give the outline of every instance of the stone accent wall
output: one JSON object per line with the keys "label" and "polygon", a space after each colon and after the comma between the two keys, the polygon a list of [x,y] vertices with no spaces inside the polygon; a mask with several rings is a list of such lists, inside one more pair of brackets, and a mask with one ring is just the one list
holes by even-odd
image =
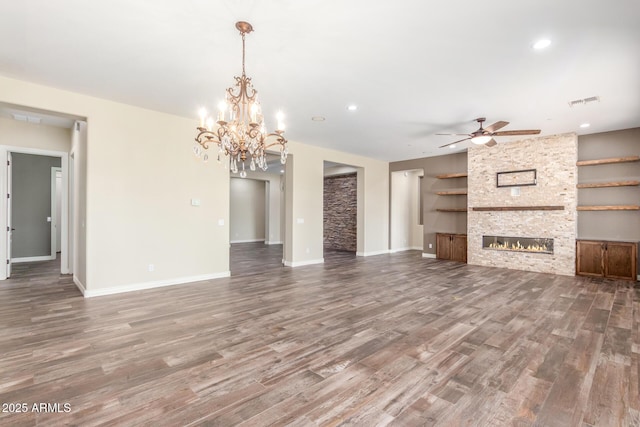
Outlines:
{"label": "stone accent wall", "polygon": [[[572,133],[505,143],[493,147],[479,146],[471,147],[468,152],[468,263],[480,265],[566,275],[575,275],[575,242],[577,230],[577,215],[576,211],[577,197],[577,136]],[[482,235],[496,235],[522,237],[554,238],[554,254],[522,253],[482,249]],[[537,169],[537,185],[518,187],[521,195],[512,195],[512,187],[496,188],[496,173],[526,169]],[[472,207],[505,206],[537,206],[541,205],[563,206],[565,210],[549,211],[519,211],[483,212],[473,211]]]}
{"label": "stone accent wall", "polygon": [[356,252],[357,248],[357,174],[353,174],[324,177],[324,247],[326,248]]}

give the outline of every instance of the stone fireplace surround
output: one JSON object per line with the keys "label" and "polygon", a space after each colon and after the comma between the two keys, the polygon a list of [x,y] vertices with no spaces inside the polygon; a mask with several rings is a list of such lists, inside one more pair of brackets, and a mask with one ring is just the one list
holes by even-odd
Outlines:
{"label": "stone fireplace surround", "polygon": [[[470,147],[468,154],[468,263],[471,264],[566,275],[575,275],[575,241],[577,233],[577,165],[577,135],[572,133],[497,144],[493,147],[479,146]],[[554,254],[519,251],[492,251],[483,249],[482,238],[487,235],[500,236],[544,237],[554,239]],[[508,187],[499,189],[496,185],[496,173],[527,169],[537,169],[537,185],[518,187],[519,191]],[[474,210],[474,208],[501,207],[522,207],[522,205],[533,209],[513,210]],[[553,206],[559,208],[552,210],[535,210],[536,206]]]}

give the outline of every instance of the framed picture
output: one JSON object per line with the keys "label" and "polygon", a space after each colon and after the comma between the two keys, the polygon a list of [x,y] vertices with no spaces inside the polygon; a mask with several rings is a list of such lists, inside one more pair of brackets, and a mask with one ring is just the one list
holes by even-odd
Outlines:
{"label": "framed picture", "polygon": [[536,169],[527,169],[529,170],[524,170],[501,172],[497,172],[497,187],[511,187],[528,186],[532,186],[537,184],[537,174]]}

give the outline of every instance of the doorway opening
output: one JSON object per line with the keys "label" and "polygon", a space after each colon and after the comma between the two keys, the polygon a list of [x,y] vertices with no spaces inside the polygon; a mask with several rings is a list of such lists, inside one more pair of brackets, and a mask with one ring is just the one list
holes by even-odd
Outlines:
{"label": "doorway opening", "polygon": [[231,276],[241,276],[261,273],[268,269],[281,268],[283,264],[284,218],[284,208],[285,204],[284,187],[286,168],[281,164],[279,155],[267,154],[268,166],[267,171],[246,171],[246,178],[241,178],[235,174],[231,174],[230,183],[230,208],[229,231],[230,251],[229,255]]}
{"label": "doorway opening", "polygon": [[422,186],[424,171],[420,169],[413,170],[399,171],[391,173],[391,207],[390,248],[391,252],[397,252],[409,250],[423,250],[424,233],[423,226]]}
{"label": "doorway opening", "polygon": [[35,262],[47,264],[46,269],[55,268],[62,274],[68,274],[75,271],[75,247],[72,240],[77,236],[84,235],[84,231],[73,233],[76,226],[71,214],[77,207],[73,194],[76,189],[71,180],[73,164],[69,159],[82,141],[83,149],[86,142],[86,122],[72,116],[8,104],[0,103],[0,120],[3,130],[0,140],[0,193],[8,194],[0,203],[0,228],[7,231],[0,235],[0,281],[30,270],[27,264]]}
{"label": "doorway opening", "polygon": [[324,166],[323,211],[323,256],[326,262],[335,259],[354,258],[358,249],[358,167],[325,161]]}

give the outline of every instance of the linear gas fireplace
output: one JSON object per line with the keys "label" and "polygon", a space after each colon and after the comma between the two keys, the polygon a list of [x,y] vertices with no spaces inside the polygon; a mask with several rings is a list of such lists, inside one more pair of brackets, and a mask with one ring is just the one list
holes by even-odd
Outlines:
{"label": "linear gas fireplace", "polygon": [[527,252],[549,254],[553,254],[554,244],[554,239],[550,238],[536,238],[518,237],[496,236],[482,236],[482,248],[484,249],[506,251]]}

